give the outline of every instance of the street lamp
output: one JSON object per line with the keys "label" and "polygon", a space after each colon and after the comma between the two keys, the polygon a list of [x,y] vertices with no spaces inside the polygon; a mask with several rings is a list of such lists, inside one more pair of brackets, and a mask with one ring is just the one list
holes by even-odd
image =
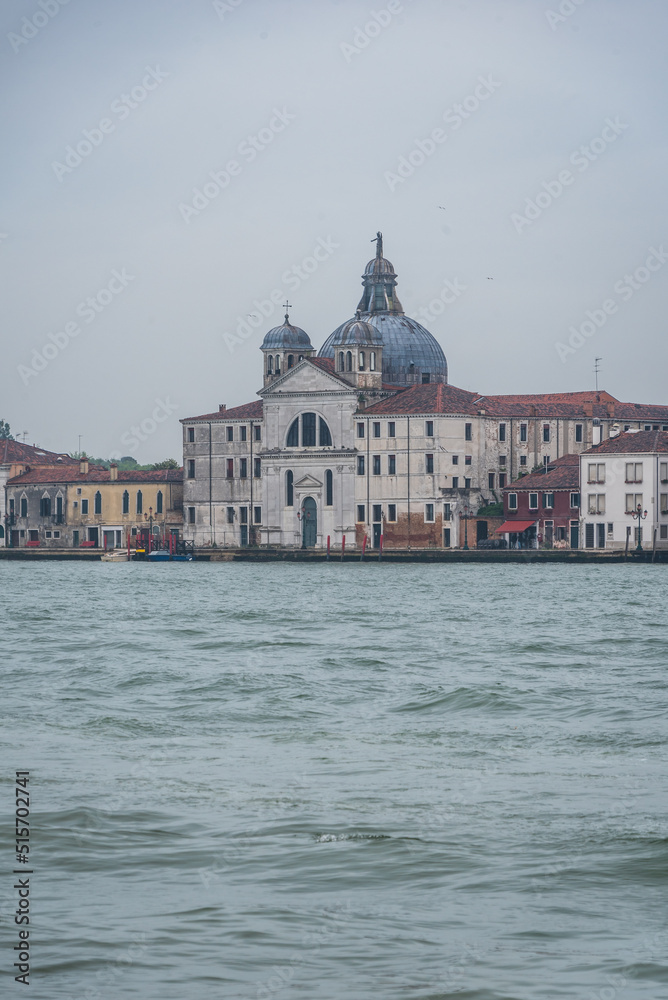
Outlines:
{"label": "street lamp", "polygon": [[644,513],[641,506],[639,503],[636,510],[630,512],[633,519],[638,521],[638,542],[635,551],[638,553],[643,553],[643,550],[641,542],[641,532],[640,521],[646,519],[648,513],[646,509]]}

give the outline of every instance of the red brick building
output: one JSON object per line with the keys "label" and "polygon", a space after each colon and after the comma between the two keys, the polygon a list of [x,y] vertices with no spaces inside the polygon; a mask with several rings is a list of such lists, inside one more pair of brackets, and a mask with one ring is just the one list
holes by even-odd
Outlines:
{"label": "red brick building", "polygon": [[546,471],[536,472],[516,480],[503,490],[504,515],[506,519],[497,531],[505,537],[510,547],[565,547],[577,548],[579,544],[580,516],[580,455],[567,454],[545,467]]}

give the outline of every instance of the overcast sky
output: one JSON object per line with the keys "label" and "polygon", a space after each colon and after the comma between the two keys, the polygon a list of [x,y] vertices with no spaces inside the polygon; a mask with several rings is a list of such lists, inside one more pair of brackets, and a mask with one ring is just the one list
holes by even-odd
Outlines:
{"label": "overcast sky", "polygon": [[668,281],[666,54],[668,5],[662,0],[383,0],[68,0],[4,0],[0,14],[4,170],[0,222],[4,311],[0,415],[32,443],[69,452],[81,445],[91,455],[132,454],[142,462],[182,456],[179,418],[251,401],[261,386],[261,338],[283,315],[269,296],[292,303],[292,320],[307,331],[315,347],[354,312],[376,229],[383,230],[386,256],[395,264],[403,308],[436,335],[448,359],[452,384],[483,393],[567,391],[594,387],[593,358],[601,356],[600,385],[622,400],[667,403],[665,318]]}

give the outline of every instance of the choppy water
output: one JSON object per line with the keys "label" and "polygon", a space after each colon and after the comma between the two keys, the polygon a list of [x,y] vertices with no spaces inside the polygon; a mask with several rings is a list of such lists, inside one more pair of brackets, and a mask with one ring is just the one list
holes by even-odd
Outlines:
{"label": "choppy water", "polygon": [[[12,867],[13,771],[30,766],[33,816],[33,983],[28,991],[7,979],[8,993],[43,1000],[276,998],[280,1000],[437,1000],[455,995],[466,1000],[561,998],[655,1000],[668,994],[666,759],[666,568],[661,566],[482,566],[21,564],[0,564],[2,619],[2,869]],[[13,929],[6,924],[12,876],[2,876],[3,972],[11,973]]]}

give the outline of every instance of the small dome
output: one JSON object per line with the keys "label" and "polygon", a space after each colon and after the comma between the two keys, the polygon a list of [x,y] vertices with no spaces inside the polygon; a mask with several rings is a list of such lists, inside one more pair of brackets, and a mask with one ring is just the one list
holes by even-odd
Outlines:
{"label": "small dome", "polygon": [[350,320],[342,326],[336,331],[336,340],[333,342],[338,346],[358,345],[361,346],[382,346],[383,342],[382,335],[370,324],[357,317]]}
{"label": "small dome", "polygon": [[290,324],[288,315],[286,314],[283,326],[272,328],[265,336],[261,346],[261,350],[297,349],[306,350],[313,350],[313,346],[307,333],[302,329]]}
{"label": "small dome", "polygon": [[381,274],[396,276],[393,265],[387,258],[375,256],[375,258],[369,261],[364,270],[364,275]]}

